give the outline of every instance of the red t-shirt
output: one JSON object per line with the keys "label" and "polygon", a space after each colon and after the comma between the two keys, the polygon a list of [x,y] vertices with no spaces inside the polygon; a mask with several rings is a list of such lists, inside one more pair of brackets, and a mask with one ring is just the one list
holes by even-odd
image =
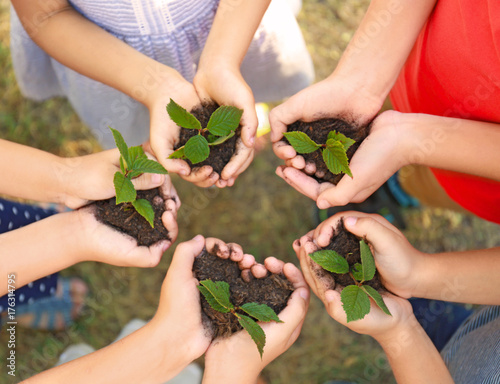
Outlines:
{"label": "red t-shirt", "polygon": [[[492,122],[500,124],[500,0],[439,0],[434,10],[419,36],[412,51],[391,92],[391,100],[395,109],[402,112],[424,113],[428,114]],[[431,169],[438,181],[452,199],[468,210],[485,219],[500,223],[500,183],[487,179],[439,169]],[[500,144],[498,162],[500,160]]]}

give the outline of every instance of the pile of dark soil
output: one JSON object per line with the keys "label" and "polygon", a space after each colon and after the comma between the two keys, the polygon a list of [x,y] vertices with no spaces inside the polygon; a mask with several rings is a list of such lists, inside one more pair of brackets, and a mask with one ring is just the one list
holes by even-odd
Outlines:
{"label": "pile of dark soil", "polygon": [[[347,156],[350,162],[352,157],[363,141],[367,136],[369,132],[369,125],[365,126],[359,127],[349,123],[344,120],[335,118],[323,119],[312,122],[297,121],[291,124],[287,128],[287,132],[298,131],[305,133],[315,142],[319,144],[326,144],[328,133],[334,130],[356,141],[347,151]],[[336,185],[345,173],[335,174],[331,174],[323,160],[321,151],[319,149],[311,153],[305,154],[299,154],[304,157],[306,162],[315,162],[317,171],[324,172],[324,176],[320,178],[314,175],[308,175],[320,182],[329,182]],[[289,143],[285,137],[283,140]]]}
{"label": "pile of dark soil", "polygon": [[[200,167],[207,165],[211,166],[214,172],[218,173],[220,175],[225,165],[229,162],[236,150],[236,144],[241,135],[241,125],[235,130],[235,135],[220,145],[210,146],[210,154],[208,158],[202,162],[193,165],[189,160],[186,160],[189,165],[193,168]],[[213,103],[204,103],[196,107],[190,111],[200,122],[202,127],[206,127],[211,115],[219,106],[218,104],[211,102]],[[198,130],[181,128],[180,130],[179,143],[174,148],[175,150],[185,145],[190,138],[198,134]],[[206,139],[209,134],[208,130],[202,134]]]}
{"label": "pile of dark soil", "polygon": [[[228,259],[222,259],[213,254],[203,250],[202,254],[196,257],[193,269],[196,278],[200,281],[208,279],[215,281],[226,281],[230,286],[230,294],[231,302],[236,306],[240,306],[246,303],[253,302],[261,304],[266,304],[270,307],[278,314],[286,307],[289,298],[294,289],[291,283],[281,274],[270,274],[266,277],[261,279],[253,279],[247,283],[241,277],[241,271],[237,263]],[[214,338],[221,337],[227,337],[236,332],[242,329],[235,316],[230,313],[221,313],[212,309],[204,297],[200,294],[201,300],[203,321],[207,328],[211,329]]]}
{"label": "pile of dark soil", "polygon": [[146,199],[151,203],[155,213],[154,224],[154,228],[152,228],[145,218],[136,212],[132,205],[128,203],[124,203],[116,205],[116,197],[105,200],[96,201],[94,204],[96,207],[95,215],[97,220],[121,232],[134,237],[137,241],[139,246],[150,246],[161,240],[171,240],[167,230],[164,226],[161,218],[164,211],[165,202],[158,188],[149,190],[137,191],[137,199]]}

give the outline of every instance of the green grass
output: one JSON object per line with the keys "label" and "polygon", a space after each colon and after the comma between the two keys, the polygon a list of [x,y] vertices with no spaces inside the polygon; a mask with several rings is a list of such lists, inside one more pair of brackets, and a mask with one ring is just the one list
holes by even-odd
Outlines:
{"label": "green grass", "polygon": [[[234,186],[228,189],[198,189],[174,176],[174,181],[183,202],[179,215],[180,234],[178,242],[191,238],[198,233],[241,244],[246,252],[254,254],[259,260],[271,255],[287,261],[298,263],[291,247],[292,241],[314,228],[312,201],[298,193],[275,175],[274,171],[279,162],[268,144]],[[17,369],[19,379],[50,368],[67,345],[83,341],[98,349],[113,341],[123,326],[133,318],[149,319],[156,310],[161,285],[173,252],[171,248],[155,269],[120,268],[96,263],[82,263],[63,272],[66,276],[81,276],[92,288],[85,313],[77,323],[65,332],[40,332],[18,328]],[[289,351],[267,367],[263,374],[268,383],[322,383],[327,380],[346,379],[358,383],[394,383],[392,374],[382,350],[370,337],[358,335],[339,325],[328,316],[319,300],[313,297],[301,336]],[[99,150],[96,141],[63,98],[37,103],[25,100],[17,87],[10,60],[8,32],[8,1],[0,0],[0,62],[2,68],[0,102],[0,137],[33,146],[65,156],[75,156]],[[315,64],[318,81],[330,74],[364,13],[369,0],[306,0],[299,20]],[[404,212],[410,227],[404,233],[417,248],[430,252],[488,247],[500,245],[499,227],[476,218],[439,210],[424,209]],[[4,331],[0,335],[0,361],[5,362],[6,336]],[[9,381],[2,373],[0,383],[17,382]]]}

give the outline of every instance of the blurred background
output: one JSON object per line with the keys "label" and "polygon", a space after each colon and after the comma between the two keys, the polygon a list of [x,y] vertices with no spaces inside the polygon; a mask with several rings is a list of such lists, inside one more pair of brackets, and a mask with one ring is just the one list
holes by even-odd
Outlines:
{"label": "blurred background", "polygon": [[[275,167],[281,163],[273,154],[268,140],[247,171],[239,177],[234,187],[227,189],[199,189],[173,175],[174,181],[183,204],[179,212],[180,242],[199,234],[216,237],[242,245],[245,252],[254,254],[259,261],[270,255],[298,264],[291,245],[294,240],[315,227],[315,207],[312,201],[298,193],[275,175]],[[83,316],[65,332],[42,332],[18,328],[16,358],[18,378],[10,381],[1,373],[0,383],[16,382],[53,366],[67,345],[82,342],[101,348],[113,341],[123,326],[134,318],[149,319],[156,310],[161,285],[175,247],[165,254],[159,266],[153,269],[119,268],[97,263],[83,263],[64,271],[62,275],[83,277],[91,290]],[[393,383],[394,379],[384,354],[376,342],[369,337],[358,335],[334,322],[314,296],[301,336],[289,351],[266,368],[262,375],[267,383],[323,383],[328,380],[342,379],[360,383]],[[36,103],[23,99],[16,84],[9,51],[9,1],[0,0],[0,137],[65,156],[85,155],[99,150],[99,145],[63,98]],[[304,0],[299,22],[314,61],[317,82],[332,72],[367,8],[370,0]],[[404,233],[415,247],[426,252],[436,252],[500,246],[500,227],[474,217],[442,210],[424,209],[408,209],[402,212],[408,226]],[[7,336],[0,331],[0,373],[5,372]]]}

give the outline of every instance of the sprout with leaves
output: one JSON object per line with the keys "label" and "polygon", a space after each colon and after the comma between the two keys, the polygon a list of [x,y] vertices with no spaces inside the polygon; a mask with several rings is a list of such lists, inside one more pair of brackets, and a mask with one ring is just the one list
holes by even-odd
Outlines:
{"label": "sprout with leaves", "polygon": [[[239,323],[249,334],[257,346],[261,359],[266,340],[266,336],[263,330],[260,326],[253,318],[263,322],[276,321],[274,322],[282,323],[272,308],[265,304],[251,303],[246,303],[241,306],[235,306],[231,303],[229,291],[230,287],[228,283],[222,281],[202,280],[198,288],[208,302],[212,309],[222,313],[230,313],[236,317]],[[246,313],[246,315],[240,312]]]}
{"label": "sprout with leaves", "polygon": [[334,131],[328,133],[326,144],[318,144],[311,139],[306,133],[298,131],[294,131],[292,132],[285,132],[284,135],[295,150],[298,153],[302,154],[311,153],[317,150],[321,150],[323,159],[327,167],[331,173],[336,174],[343,172],[352,178],[352,174],[349,165],[349,161],[347,155],[347,151],[356,141],[347,137],[341,133]]}
{"label": "sprout with leaves", "polygon": [[146,219],[153,229],[154,227],[154,211],[149,201],[145,199],[137,199],[137,192],[131,180],[145,173],[168,174],[167,170],[160,164],[153,160],[148,159],[141,146],[128,147],[119,131],[110,127],[116,144],[120,154],[120,166],[121,172],[116,172],[113,179],[116,193],[116,204],[125,203],[124,207],[127,209],[130,203],[138,213]]}
{"label": "sprout with leaves", "polygon": [[324,269],[330,272],[338,274],[349,274],[354,281],[354,285],[345,286],[341,293],[341,299],[344,310],[347,316],[347,322],[363,319],[370,310],[370,302],[369,297],[371,297],[375,302],[386,314],[391,315],[390,311],[385,304],[382,297],[373,287],[364,284],[374,278],[376,270],[374,258],[368,245],[364,240],[360,240],[360,244],[361,264],[357,263],[350,267],[346,259],[336,252],[332,250],[319,250],[308,255],[318,264]]}
{"label": "sprout with leaves", "polygon": [[[179,148],[170,155],[168,159],[186,159],[190,160],[192,164],[197,164],[207,159],[210,153],[210,146],[220,145],[235,135],[235,132],[239,125],[243,111],[233,106],[221,106],[212,114],[206,128],[203,128],[198,119],[171,99],[167,107],[167,111],[172,121],[181,127],[187,129],[193,129],[198,130],[198,134],[190,138],[185,145]],[[208,131],[207,137],[202,135]]]}

